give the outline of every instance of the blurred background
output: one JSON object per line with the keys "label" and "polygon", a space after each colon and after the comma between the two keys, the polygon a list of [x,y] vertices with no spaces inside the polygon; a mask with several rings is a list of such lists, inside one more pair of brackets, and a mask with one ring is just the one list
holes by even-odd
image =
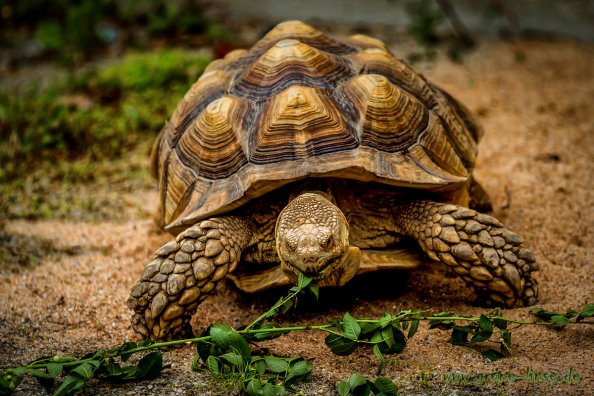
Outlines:
{"label": "blurred background", "polygon": [[[301,0],[297,1],[253,0],[149,0],[140,2],[120,0],[29,0],[0,1],[0,214],[5,218],[39,218],[114,219],[143,211],[136,208],[136,197],[125,203],[120,193],[137,191],[153,185],[148,174],[147,153],[154,138],[183,94],[211,60],[239,47],[248,47],[281,20],[300,19],[336,36],[363,33],[385,40],[395,53],[422,71],[441,53],[453,62],[464,63],[464,57],[486,41],[500,40],[508,42],[533,38],[590,42],[594,39],[594,2],[585,0],[560,1],[548,0],[417,0]],[[521,62],[524,55],[519,49],[515,55]]]}

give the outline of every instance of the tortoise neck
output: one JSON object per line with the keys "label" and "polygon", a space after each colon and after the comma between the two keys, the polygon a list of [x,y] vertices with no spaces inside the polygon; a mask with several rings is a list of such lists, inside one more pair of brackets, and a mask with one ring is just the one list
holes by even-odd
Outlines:
{"label": "tortoise neck", "polygon": [[293,188],[289,197],[289,202],[298,197],[304,194],[308,194],[309,193],[318,195],[324,198],[335,205],[336,205],[336,201],[333,190],[330,184],[320,180],[312,179],[314,180],[307,180],[302,183],[300,183]]}

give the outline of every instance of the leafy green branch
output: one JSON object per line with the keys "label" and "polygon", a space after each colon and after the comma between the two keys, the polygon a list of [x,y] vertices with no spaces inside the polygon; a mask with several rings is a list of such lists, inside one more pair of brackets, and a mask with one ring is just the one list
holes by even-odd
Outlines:
{"label": "leafy green branch", "polygon": [[[494,344],[496,348],[483,348],[482,354],[486,359],[494,360],[510,355],[512,331],[522,326],[537,325],[558,329],[575,324],[594,324],[594,304],[588,304],[581,311],[569,310],[564,313],[544,310],[540,308],[531,311],[541,322],[528,322],[503,317],[499,308],[477,317],[468,317],[446,312],[433,314],[426,310],[407,310],[394,314],[387,313],[378,319],[355,318],[347,312],[342,319],[325,324],[302,326],[283,326],[269,321],[277,315],[285,313],[297,304],[298,298],[304,292],[318,298],[319,288],[312,280],[301,275],[296,286],[291,288],[288,295],[279,299],[271,308],[247,326],[235,329],[224,323],[212,324],[200,337],[166,342],[143,341],[139,343],[127,342],[116,348],[106,350],[100,349],[78,359],[72,356],[58,356],[41,358],[21,367],[11,368],[0,372],[0,394],[12,394],[25,375],[32,375],[49,393],[53,389],[57,378],[65,374],[64,379],[53,395],[71,395],[81,390],[86,382],[93,378],[119,382],[156,378],[164,368],[161,349],[184,344],[196,344],[197,352],[192,363],[192,369],[208,371],[214,378],[232,380],[249,395],[280,395],[295,391],[293,385],[310,377],[313,366],[302,357],[286,357],[254,355],[248,343],[276,338],[293,331],[322,331],[326,333],[325,343],[333,353],[339,356],[349,355],[361,346],[371,348],[379,363],[375,381],[371,381],[356,373],[347,381],[340,381],[337,389],[340,395],[356,394],[361,395],[397,395],[397,388],[391,380],[380,376],[385,366],[385,355],[402,353],[408,340],[416,334],[421,321],[428,321],[430,329],[451,330],[449,342],[456,345],[477,346],[482,343]],[[135,364],[124,365],[133,354],[149,352]]]}

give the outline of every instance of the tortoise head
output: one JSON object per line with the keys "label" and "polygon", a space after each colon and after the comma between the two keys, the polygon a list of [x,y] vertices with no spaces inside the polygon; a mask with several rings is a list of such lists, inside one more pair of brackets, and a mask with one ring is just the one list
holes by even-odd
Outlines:
{"label": "tortoise head", "polygon": [[275,231],[276,247],[281,263],[281,268],[290,279],[295,283],[300,272],[307,276],[315,279],[323,286],[340,286],[349,281],[355,274],[359,266],[360,253],[358,248],[349,246],[349,228],[347,220],[341,210],[331,202],[320,194],[308,192],[296,197],[285,207],[278,217]]}

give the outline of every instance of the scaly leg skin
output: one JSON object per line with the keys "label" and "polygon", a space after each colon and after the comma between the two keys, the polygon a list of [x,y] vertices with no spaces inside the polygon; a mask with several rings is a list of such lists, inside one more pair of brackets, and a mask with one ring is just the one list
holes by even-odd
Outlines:
{"label": "scaly leg skin", "polygon": [[516,305],[533,305],[537,302],[538,292],[538,284],[530,274],[538,269],[534,254],[522,246],[522,240],[518,235],[508,230],[495,218],[461,206],[440,203],[424,200],[418,200],[396,207],[396,221],[402,232],[416,239],[422,248],[431,259],[441,262],[448,266],[469,284],[475,288],[481,297],[486,297],[496,304],[508,307]]}
{"label": "scaly leg skin", "polygon": [[227,273],[234,270],[240,259],[242,250],[247,246],[252,236],[252,225],[248,220],[238,217],[220,217],[202,221],[179,234],[175,240],[166,244],[156,252],[154,260],[146,266],[139,281],[132,289],[127,304],[134,312],[132,323],[134,330],[143,338],[151,338],[155,340],[171,340],[191,335],[190,319],[197,307],[215,287],[218,281],[224,278]]}

